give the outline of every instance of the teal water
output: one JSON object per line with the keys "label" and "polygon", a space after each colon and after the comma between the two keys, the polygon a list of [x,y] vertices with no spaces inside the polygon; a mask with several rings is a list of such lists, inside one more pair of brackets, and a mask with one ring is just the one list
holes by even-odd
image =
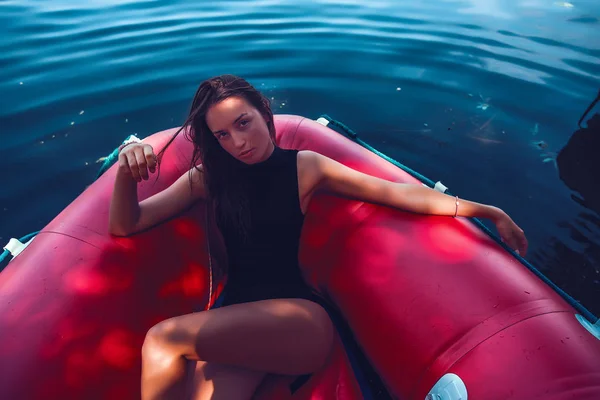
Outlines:
{"label": "teal water", "polygon": [[555,157],[577,128],[577,120],[600,88],[600,3],[595,0],[564,2],[530,0],[358,1],[354,0],[299,2],[270,0],[209,2],[169,1],[48,1],[0,1],[0,164],[2,189],[0,196],[0,242],[40,229],[75,198],[93,179],[99,166],[95,160],[108,154],[131,132],[144,136],[182,123],[197,85],[206,77],[229,72],[245,77],[272,98],[275,113],[298,114],[313,118],[326,113],[350,126],[375,147],[434,180],[441,180],[456,194],[472,200],[494,204],[506,210],[526,232],[531,244],[527,259],[596,314],[600,314],[600,222],[599,211],[582,206],[560,176]]}

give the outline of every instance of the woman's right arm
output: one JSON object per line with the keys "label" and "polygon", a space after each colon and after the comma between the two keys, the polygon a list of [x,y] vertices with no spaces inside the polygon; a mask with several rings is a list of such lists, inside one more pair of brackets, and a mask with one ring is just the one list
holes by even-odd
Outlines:
{"label": "woman's right arm", "polygon": [[149,172],[154,174],[156,166],[156,157],[150,144],[136,143],[127,146],[121,150],[109,215],[109,233],[116,236],[128,236],[151,227],[185,210],[197,200],[206,197],[202,167],[192,168],[191,173],[192,186],[190,191],[189,173],[185,173],[167,188],[138,203],[137,188],[138,183],[149,178]]}

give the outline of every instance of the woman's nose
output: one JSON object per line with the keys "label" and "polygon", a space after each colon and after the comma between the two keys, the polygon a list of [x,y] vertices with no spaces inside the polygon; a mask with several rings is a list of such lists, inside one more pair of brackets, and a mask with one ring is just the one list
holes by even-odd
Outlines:
{"label": "woman's nose", "polygon": [[244,136],[238,133],[234,133],[233,135],[232,133],[232,139],[234,146],[238,148],[242,148],[245,144],[246,141]]}

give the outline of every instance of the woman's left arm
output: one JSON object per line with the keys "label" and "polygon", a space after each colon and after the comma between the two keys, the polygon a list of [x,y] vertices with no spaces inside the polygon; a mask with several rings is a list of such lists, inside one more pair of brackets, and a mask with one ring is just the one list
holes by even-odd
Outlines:
{"label": "woman's left arm", "polygon": [[525,255],[527,250],[527,241],[523,232],[501,208],[461,199],[447,195],[422,185],[398,183],[379,178],[357,171],[318,153],[303,151],[303,155],[308,165],[303,169],[310,172],[315,191],[323,191],[361,201],[389,206],[407,211],[421,214],[486,218],[494,222],[503,241],[521,255]]}

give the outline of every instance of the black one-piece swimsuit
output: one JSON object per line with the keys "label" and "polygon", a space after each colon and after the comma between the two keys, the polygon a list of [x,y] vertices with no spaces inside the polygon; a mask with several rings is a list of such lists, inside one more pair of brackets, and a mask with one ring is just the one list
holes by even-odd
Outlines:
{"label": "black one-piece swimsuit", "polygon": [[[299,244],[304,218],[300,205],[298,182],[297,157],[298,150],[275,147],[273,153],[265,161],[250,165],[239,162],[237,166],[244,182],[245,193],[247,197],[250,221],[250,227],[245,241],[235,228],[217,218],[217,223],[224,240],[229,263],[227,284],[221,297],[217,302],[216,307],[267,299],[288,298],[301,298],[313,301],[321,305],[328,313],[334,322],[338,319],[327,301],[310,287],[303,279],[298,259]],[[292,394],[310,378],[311,374],[306,374],[298,377],[290,386]]]}
{"label": "black one-piece swimsuit", "polygon": [[304,298],[319,302],[320,298],[304,281],[298,262],[299,241],[304,220],[300,205],[298,182],[297,159],[298,149],[285,149],[275,146],[274,151],[267,159],[259,163],[250,165],[240,162],[238,166],[244,185],[244,190],[247,197],[250,226],[245,241],[234,227],[218,219],[217,223],[224,239],[228,258],[228,280],[224,293],[224,300],[221,306],[273,298]]}

